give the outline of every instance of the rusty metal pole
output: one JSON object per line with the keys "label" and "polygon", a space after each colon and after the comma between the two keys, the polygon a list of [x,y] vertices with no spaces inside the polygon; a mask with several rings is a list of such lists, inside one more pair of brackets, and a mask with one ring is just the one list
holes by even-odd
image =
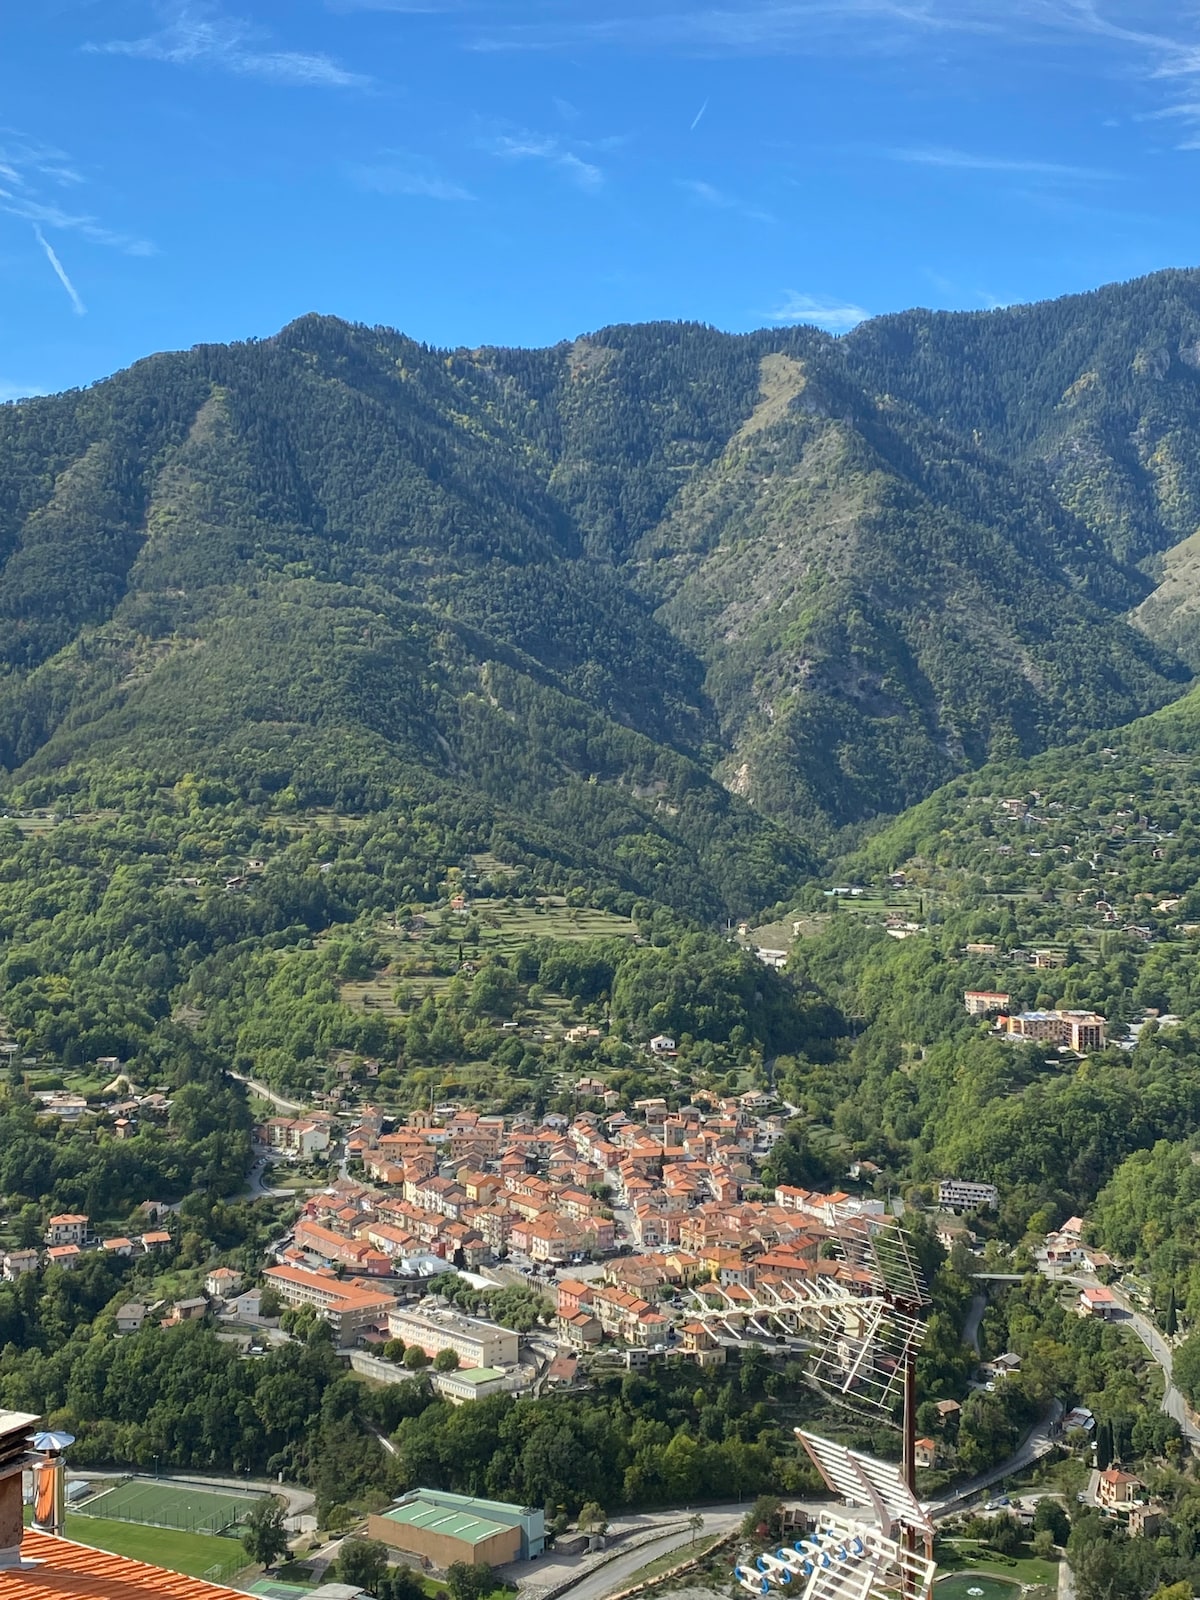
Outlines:
{"label": "rusty metal pole", "polygon": [[[909,1490],[916,1496],[916,1349],[910,1349],[906,1355],[904,1375],[903,1438],[902,1467],[904,1481]],[[901,1534],[901,1544],[906,1553],[916,1554],[917,1531],[905,1524]],[[903,1578],[903,1600],[912,1600],[914,1581],[911,1573],[906,1571]]]}

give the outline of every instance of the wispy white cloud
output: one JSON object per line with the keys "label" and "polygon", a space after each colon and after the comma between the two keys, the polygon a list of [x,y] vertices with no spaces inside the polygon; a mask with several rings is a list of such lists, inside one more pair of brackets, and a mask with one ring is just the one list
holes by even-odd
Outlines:
{"label": "wispy white cloud", "polygon": [[506,160],[533,160],[543,162],[556,169],[582,189],[594,191],[600,188],[605,181],[602,169],[578,155],[560,140],[552,136],[522,131],[498,134],[486,143],[486,147],[493,155]]}
{"label": "wispy white cloud", "polygon": [[977,153],[944,147],[890,148],[884,154],[892,161],[947,169],[993,173],[1007,173],[1028,177],[1067,180],[1110,180],[1118,175],[1108,170],[1018,157],[1009,157]]}
{"label": "wispy white cloud", "polygon": [[463,0],[326,0],[327,9],[339,13],[362,11],[425,15],[449,14],[463,10]]}
{"label": "wispy white cloud", "polygon": [[871,313],[857,304],[816,295],[788,290],[780,306],[767,314],[767,321],[777,325],[811,324],[832,332],[844,332],[870,317]]}
{"label": "wispy white cloud", "polygon": [[33,230],[35,237],[44,252],[51,267],[69,298],[75,313],[80,316],[86,315],[86,308],[82,300],[55,251],[45,237],[40,228],[35,224]]}
{"label": "wispy white cloud", "polygon": [[689,7],[677,2],[665,4],[649,2],[639,7],[630,5],[622,13],[579,21],[522,21],[481,33],[476,43],[482,49],[557,48],[586,42],[646,48],[676,48],[696,50],[734,50],[754,53],[770,50],[810,49],[821,40],[853,33],[859,49],[873,49],[885,44],[882,34],[863,35],[863,23],[894,23],[928,32],[999,31],[998,9],[981,0],[851,0],[747,0],[743,3]]}
{"label": "wispy white cloud", "polygon": [[700,204],[715,209],[736,212],[754,221],[773,222],[777,220],[771,213],[746,203],[736,196],[730,194],[703,180],[684,179],[677,181],[677,186]]}
{"label": "wispy white cloud", "polygon": [[215,69],[287,86],[331,88],[357,88],[367,86],[369,78],[348,70],[328,55],[274,48],[267,34],[249,22],[225,13],[207,0],[173,0],[158,7],[164,23],[156,32],[135,39],[94,42],[84,46],[89,52],[123,56],[178,65]]}
{"label": "wispy white cloud", "polygon": [[67,153],[11,129],[0,129],[0,211],[32,224],[36,228],[74,232],[86,240],[136,256],[156,254],[154,245],[144,238],[111,229],[89,212],[62,206],[55,197],[55,191],[71,190],[75,194],[87,181]]}
{"label": "wispy white cloud", "polygon": [[94,216],[67,211],[55,204],[37,199],[20,190],[0,188],[0,210],[30,222],[35,226],[76,232],[89,241],[119,250],[126,254],[145,257],[157,254],[157,247],[147,240],[112,230],[100,224]]}
{"label": "wispy white cloud", "polygon": [[356,186],[368,192],[389,196],[407,196],[454,202],[475,200],[475,196],[467,188],[445,177],[419,159],[400,153],[387,153],[385,157],[375,163],[353,166],[349,175]]}
{"label": "wispy white cloud", "polygon": [[83,182],[83,178],[65,152],[11,128],[0,127],[0,178],[16,186],[25,187],[45,182],[61,186],[74,186]]}
{"label": "wispy white cloud", "polygon": [[588,7],[553,6],[540,11],[493,6],[471,42],[480,50],[564,50],[588,46],[713,55],[731,52],[749,55],[835,51],[878,54],[920,50],[934,40],[1041,46],[1049,42],[1068,50],[1081,39],[1109,48],[1117,59],[1117,71],[1152,84],[1187,84],[1189,91],[1178,96],[1178,115],[1200,121],[1200,91],[1200,45],[1200,18],[1194,4],[1171,0],[710,0],[689,6],[684,0],[596,0]]}
{"label": "wispy white cloud", "polygon": [[4,379],[0,378],[0,403],[4,403],[17,400],[46,394],[49,390],[43,385]]}

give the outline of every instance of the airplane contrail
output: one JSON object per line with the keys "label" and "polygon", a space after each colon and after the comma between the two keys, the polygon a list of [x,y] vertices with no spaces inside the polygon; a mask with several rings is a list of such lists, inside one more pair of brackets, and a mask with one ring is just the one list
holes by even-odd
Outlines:
{"label": "airplane contrail", "polygon": [[702,105],[691,123],[689,131],[694,131],[704,116],[708,108],[709,101],[706,97],[705,101]]}
{"label": "airplane contrail", "polygon": [[82,316],[86,314],[86,308],[54,249],[46,239],[39,226],[34,224],[33,231],[51,266],[71,301],[75,314]]}

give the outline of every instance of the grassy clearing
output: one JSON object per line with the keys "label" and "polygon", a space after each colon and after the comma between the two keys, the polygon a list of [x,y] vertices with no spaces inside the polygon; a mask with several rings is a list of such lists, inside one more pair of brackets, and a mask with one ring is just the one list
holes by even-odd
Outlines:
{"label": "grassy clearing", "polygon": [[303,834],[318,830],[332,831],[346,828],[363,821],[364,817],[328,810],[315,810],[297,814],[277,812],[268,814],[264,819],[264,826],[283,828],[294,834]]}
{"label": "grassy clearing", "polygon": [[202,1577],[216,1567],[227,1577],[247,1564],[238,1542],[229,1539],[119,1521],[111,1521],[67,1513],[66,1537],[84,1545],[139,1560],[193,1577]]}
{"label": "grassy clearing", "polygon": [[830,897],[825,903],[830,909],[810,912],[796,911],[783,920],[751,929],[748,933],[749,943],[760,948],[789,948],[795,939],[813,938],[824,932],[835,917],[849,915],[881,921],[889,915],[901,917],[907,921],[921,921],[922,896],[918,891],[908,889],[868,893],[855,897],[846,896]]}
{"label": "grassy clearing", "polygon": [[1059,1564],[1058,1560],[1043,1560],[1033,1556],[1003,1557],[970,1540],[946,1540],[939,1550],[939,1570],[944,1573],[978,1572],[997,1579],[1007,1580],[1035,1589],[1043,1587],[1049,1591],[1057,1591]]}

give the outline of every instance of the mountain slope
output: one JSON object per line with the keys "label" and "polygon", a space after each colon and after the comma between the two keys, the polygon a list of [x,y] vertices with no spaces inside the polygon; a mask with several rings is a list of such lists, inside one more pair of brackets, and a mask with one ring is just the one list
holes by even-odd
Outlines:
{"label": "mountain slope", "polygon": [[[545,351],[434,351],[394,333],[311,315],[266,341],[156,356],[88,390],[0,409],[0,762],[25,785],[121,763],[170,773],[217,764],[242,786],[354,797],[396,782],[453,790],[462,804],[507,807],[573,859],[645,893],[664,883],[707,916],[774,899],[810,858],[797,838],[895,809],[998,750],[1027,750],[1134,717],[1179,694],[1189,671],[1123,620],[1153,584],[1078,515],[1014,443],[1014,423],[982,443],[970,435],[964,407],[936,419],[918,361],[906,396],[890,380],[900,334],[883,329],[879,357],[806,328],[734,337],[692,324],[608,329]],[[994,388],[1016,399],[1002,366],[1029,362],[1018,313],[1007,337],[981,346]]]}
{"label": "mountain slope", "polygon": [[[1157,580],[1162,555],[1200,530],[1200,459],[1195,448],[1200,422],[1200,271],[1172,271],[1052,302],[981,314],[908,313],[867,323],[843,342],[847,369],[871,389],[890,394],[947,426],[971,434],[988,450],[1043,474],[1062,505],[1079,517],[1117,559],[1138,563]],[[1177,569],[1153,604],[1140,609],[1135,619],[1152,637],[1182,650],[1194,666],[1200,663],[1200,630],[1182,615],[1194,609],[1195,583],[1182,583]]]}
{"label": "mountain slope", "polygon": [[[905,805],[996,748],[1032,750],[1105,723],[1118,723],[1163,700],[1185,676],[1114,614],[1140,598],[1144,584],[1106,555],[1049,493],[946,431],[832,382],[813,365],[777,355],[765,375],[762,406],[715,466],[692,477],[664,522],[640,547],[650,578],[670,595],[660,615],[710,666],[708,684],[731,748],[721,771],[762,809],[808,827],[822,816],[859,818]],[[785,382],[796,392],[782,407]]]}

